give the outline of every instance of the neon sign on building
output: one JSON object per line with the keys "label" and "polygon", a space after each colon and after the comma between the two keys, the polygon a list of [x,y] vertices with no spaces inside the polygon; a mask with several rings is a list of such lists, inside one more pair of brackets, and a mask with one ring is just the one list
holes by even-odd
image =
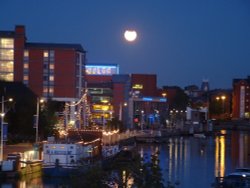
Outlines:
{"label": "neon sign on building", "polygon": [[85,66],[86,72],[86,74],[89,75],[108,75],[119,74],[119,66],[117,65],[87,65]]}

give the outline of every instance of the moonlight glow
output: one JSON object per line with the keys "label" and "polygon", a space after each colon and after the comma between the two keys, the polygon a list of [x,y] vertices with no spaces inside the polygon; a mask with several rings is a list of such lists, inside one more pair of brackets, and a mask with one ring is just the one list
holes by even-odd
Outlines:
{"label": "moonlight glow", "polygon": [[137,38],[137,32],[134,30],[126,30],[124,33],[124,37],[127,41],[132,42]]}

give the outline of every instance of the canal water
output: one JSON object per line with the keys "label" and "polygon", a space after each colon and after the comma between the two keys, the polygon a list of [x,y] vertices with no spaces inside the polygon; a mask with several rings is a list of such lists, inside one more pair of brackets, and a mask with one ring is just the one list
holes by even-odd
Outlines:
{"label": "canal water", "polygon": [[[159,163],[162,170],[162,178],[163,176],[165,186],[172,185],[176,188],[196,188],[200,187],[205,188],[213,187],[212,184],[214,183],[215,177],[222,177],[231,172],[238,167],[250,167],[250,135],[248,132],[230,131],[221,131],[214,135],[203,138],[193,137],[192,136],[176,137],[169,138],[166,143],[157,144],[153,143],[147,144],[137,144],[139,154],[143,157],[145,161],[150,160],[151,155],[157,154],[159,158]],[[63,187],[70,182],[63,182],[62,180],[52,179],[48,181],[43,179],[37,175],[37,177],[32,176],[21,180],[15,181],[1,182],[1,187],[8,188],[17,187],[22,188],[59,187]]]}

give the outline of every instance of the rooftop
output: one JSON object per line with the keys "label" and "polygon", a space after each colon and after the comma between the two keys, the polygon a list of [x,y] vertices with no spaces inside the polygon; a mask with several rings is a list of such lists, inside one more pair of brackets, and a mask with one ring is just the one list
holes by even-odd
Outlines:
{"label": "rooftop", "polygon": [[72,44],[56,43],[26,43],[26,47],[29,48],[39,48],[52,49],[56,48],[67,49],[74,49],[81,52],[85,52],[86,51],[82,48],[81,44]]}

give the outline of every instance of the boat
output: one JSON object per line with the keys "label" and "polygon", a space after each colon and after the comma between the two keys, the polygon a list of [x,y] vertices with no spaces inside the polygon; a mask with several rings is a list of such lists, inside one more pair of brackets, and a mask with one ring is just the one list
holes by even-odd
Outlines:
{"label": "boat", "polygon": [[235,171],[229,174],[222,178],[223,177],[217,177],[216,180],[215,187],[226,188],[230,187],[231,188],[249,188],[250,186],[250,168],[236,168]]}
{"label": "boat", "polygon": [[122,151],[119,146],[119,144],[114,144],[116,145],[106,145],[102,146],[102,167],[105,169],[109,168],[111,163],[112,163],[116,156]]}
{"label": "boat", "polygon": [[20,161],[21,165],[22,163],[20,170],[19,169],[20,176],[24,176],[36,173],[40,173],[42,169],[42,160],[29,160],[25,161]]}
{"label": "boat", "polygon": [[102,146],[102,155],[104,159],[111,158],[118,154],[121,150],[120,149],[118,144],[114,145],[108,145]]}
{"label": "boat", "polygon": [[91,142],[84,142],[82,141],[70,143],[71,142],[61,142],[51,141],[43,143],[43,157],[42,172],[44,176],[55,177],[67,177],[84,171],[87,169],[90,159],[98,154],[99,146],[100,139],[96,139]]}
{"label": "boat", "polygon": [[28,175],[35,173],[40,173],[42,168],[42,160],[41,160],[30,158],[29,159],[25,158],[25,153],[11,153],[7,155],[7,160],[3,160],[1,166],[1,177],[8,178],[16,178]]}
{"label": "boat", "polygon": [[43,149],[44,147],[44,154],[42,170],[44,176],[61,177],[68,176],[76,171],[80,166],[80,159],[84,157],[83,154],[82,148],[80,144],[74,144],[64,143],[66,144],[58,143],[45,143]]}
{"label": "boat", "polygon": [[205,134],[203,133],[197,133],[192,135],[196,138],[206,138]]}

